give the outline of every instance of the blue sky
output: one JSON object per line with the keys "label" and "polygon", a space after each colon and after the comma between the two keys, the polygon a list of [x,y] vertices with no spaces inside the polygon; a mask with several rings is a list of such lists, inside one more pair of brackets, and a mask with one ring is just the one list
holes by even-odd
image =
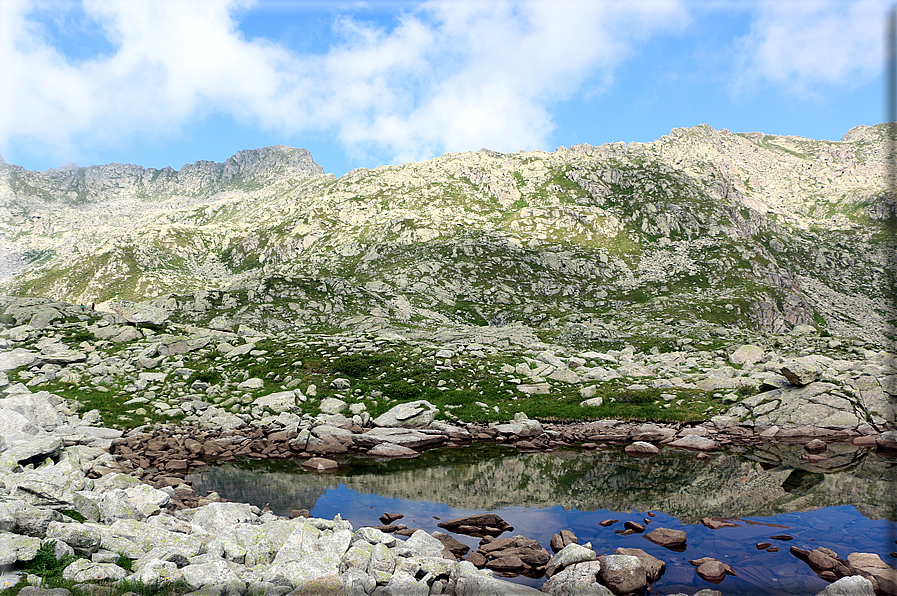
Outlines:
{"label": "blue sky", "polygon": [[714,127],[838,140],[850,127],[884,121],[882,65],[884,22],[890,4],[884,0],[609,0],[460,0],[347,2],[308,0],[0,0],[0,153],[6,161],[34,170],[77,164],[133,163],[149,167],[178,167],[200,160],[222,161],[239,150],[281,144],[307,148],[326,171],[340,175],[356,167],[374,167],[485,147],[506,152],[618,141],[651,141],[675,128],[707,123]]}

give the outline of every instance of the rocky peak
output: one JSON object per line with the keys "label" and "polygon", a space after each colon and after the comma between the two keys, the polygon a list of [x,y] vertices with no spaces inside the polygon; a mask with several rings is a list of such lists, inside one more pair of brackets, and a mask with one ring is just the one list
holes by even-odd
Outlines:
{"label": "rocky peak", "polygon": [[68,164],[59,168],[36,172],[3,163],[0,172],[0,201],[7,203],[18,200],[29,202],[35,200],[71,203],[91,203],[131,199],[156,200],[178,196],[209,197],[218,192],[230,190],[252,190],[285,178],[300,178],[325,174],[323,168],[315,163],[307,150],[278,145],[259,149],[241,151],[221,163],[201,161],[185,165],[179,170],[168,167],[160,169],[115,163],[85,167]]}

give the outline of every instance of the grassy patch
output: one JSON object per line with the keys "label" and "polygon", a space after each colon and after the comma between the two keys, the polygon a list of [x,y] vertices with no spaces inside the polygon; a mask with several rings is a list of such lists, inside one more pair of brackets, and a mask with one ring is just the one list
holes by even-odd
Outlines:
{"label": "grassy patch", "polygon": [[62,576],[62,571],[73,561],[77,558],[73,555],[65,555],[61,559],[57,559],[54,553],[56,542],[51,540],[44,543],[38,550],[34,559],[26,563],[26,570],[30,573],[38,576],[49,582],[61,580]]}

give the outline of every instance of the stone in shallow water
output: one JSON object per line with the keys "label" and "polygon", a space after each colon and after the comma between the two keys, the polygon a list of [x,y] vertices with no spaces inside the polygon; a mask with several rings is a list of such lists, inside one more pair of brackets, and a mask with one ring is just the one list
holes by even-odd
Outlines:
{"label": "stone in shallow water", "polygon": [[695,435],[687,435],[670,443],[670,446],[701,451],[712,451],[720,449],[720,444],[712,439]]}
{"label": "stone in shallow water", "polygon": [[624,448],[624,452],[629,455],[635,457],[650,457],[659,453],[659,449],[650,443],[642,441],[637,441]]}
{"label": "stone in shallow water", "polygon": [[338,468],[337,462],[324,458],[319,458],[312,458],[300,464],[302,467],[319,472],[334,470]]}
{"label": "stone in shallow water", "polygon": [[638,557],[629,555],[620,555],[616,554],[604,556],[597,558],[601,565],[599,576],[602,583],[608,587],[616,594],[623,594],[642,591],[647,587],[648,583],[645,570]]}
{"label": "stone in shallow water", "polygon": [[406,447],[386,442],[388,443],[380,443],[368,451],[368,455],[375,457],[386,457],[390,458],[395,457],[414,457],[420,455],[418,452]]}
{"label": "stone in shallow water", "polygon": [[645,535],[645,538],[661,546],[668,548],[673,548],[680,547],[686,543],[687,537],[685,532],[680,530],[674,530],[666,528],[658,528]]}

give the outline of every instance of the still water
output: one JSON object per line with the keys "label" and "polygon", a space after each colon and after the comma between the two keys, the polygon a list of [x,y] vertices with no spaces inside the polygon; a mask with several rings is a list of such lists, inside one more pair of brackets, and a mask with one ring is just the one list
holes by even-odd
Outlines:
{"label": "still water", "polygon": [[[296,462],[249,461],[206,468],[187,477],[200,495],[213,490],[229,501],[266,505],[283,516],[295,509],[310,509],[314,517],[332,518],[338,513],[357,527],[380,524],[379,516],[388,511],[406,516],[396,523],[433,532],[440,521],[483,512],[497,513],[515,528],[511,535],[523,534],[547,546],[552,535],[565,528],[574,532],[582,544],[590,541],[597,554],[609,554],[619,547],[640,548],[666,562],[666,573],[652,588],[654,594],[692,593],[707,587],[738,595],[816,594],[829,584],[788,551],[791,545],[811,550],[824,545],[845,558],[852,552],[875,552],[892,567],[897,561],[891,553],[897,551],[897,461],[864,448],[835,444],[829,446],[828,461],[818,465],[801,461],[801,446],[779,444],[762,447],[733,447],[702,462],[691,452],[669,448],[651,459],[632,459],[619,449],[522,453],[503,446],[481,445],[431,450],[414,459],[380,460],[355,455],[342,460],[339,471],[323,475],[304,471]],[[652,543],[639,534],[624,536],[615,533],[629,519],[647,525],[647,532],[660,526],[687,532],[687,549],[677,553]],[[711,556],[732,566],[738,575],[715,585],[698,578],[688,560]],[[699,523],[703,517],[728,518],[739,526],[712,530]],[[453,535],[475,551],[480,539]],[[518,577],[511,580],[539,587],[545,580]],[[756,550],[759,542],[773,543],[780,552]],[[621,520],[607,528],[598,524],[607,518]],[[789,542],[770,538],[784,533],[793,537]]]}

